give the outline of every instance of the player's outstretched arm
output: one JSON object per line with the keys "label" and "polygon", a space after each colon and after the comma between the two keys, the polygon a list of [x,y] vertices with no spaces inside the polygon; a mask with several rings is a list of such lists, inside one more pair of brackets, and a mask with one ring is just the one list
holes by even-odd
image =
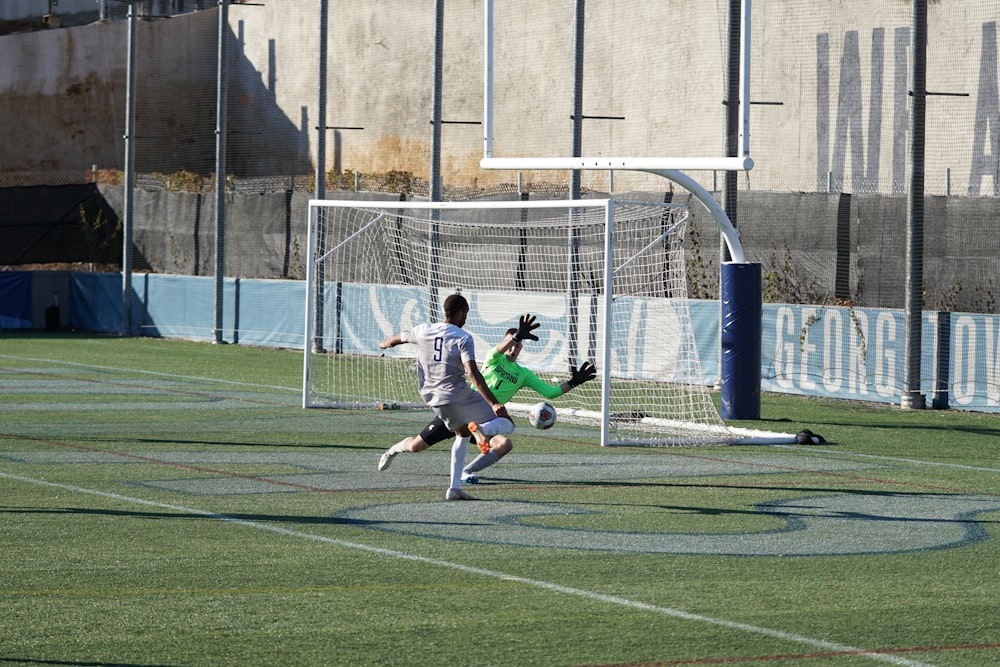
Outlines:
{"label": "player's outstretched arm", "polygon": [[520,316],[517,330],[512,339],[516,342],[521,342],[525,340],[531,340],[536,341],[540,339],[533,332],[541,325],[536,322],[536,317],[528,312]]}
{"label": "player's outstretched arm", "polygon": [[596,367],[590,361],[586,361],[577,369],[570,367],[571,378],[567,383],[570,389],[574,388],[588,381],[595,379],[596,375]]}
{"label": "player's outstretched arm", "polygon": [[533,372],[526,368],[525,386],[531,388],[544,397],[548,399],[556,398],[567,393],[575,387],[594,379],[596,375],[596,367],[589,361],[581,365],[579,369],[572,367],[570,369],[571,378],[559,385],[550,384],[541,379]]}
{"label": "player's outstretched arm", "polygon": [[386,349],[394,347],[403,343],[402,339],[400,334],[393,334],[380,342],[379,347],[381,349]]}

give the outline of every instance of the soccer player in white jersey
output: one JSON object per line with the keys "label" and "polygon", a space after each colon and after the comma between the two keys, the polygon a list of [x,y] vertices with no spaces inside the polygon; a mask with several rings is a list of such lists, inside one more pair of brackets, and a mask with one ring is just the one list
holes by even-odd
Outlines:
{"label": "soccer player in white jersey", "polygon": [[[446,493],[446,500],[473,500],[474,498],[461,489],[461,479],[466,450],[471,434],[468,425],[473,421],[485,433],[512,433],[513,424],[504,405],[497,400],[484,380],[476,361],[473,337],[462,329],[469,313],[469,304],[461,294],[452,294],[444,300],[444,321],[419,325],[405,332],[389,336],[380,343],[380,350],[406,343],[417,345],[417,362],[418,390],[425,402],[456,436],[452,449],[450,486]],[[393,457],[401,453],[414,453],[427,448],[418,446],[423,443],[406,438],[390,448],[379,458],[378,469],[382,471],[388,468]],[[465,379],[466,373],[478,391],[473,390]]]}
{"label": "soccer player in white jersey", "polygon": [[[520,317],[518,326],[507,329],[504,339],[488,353],[481,372],[495,398],[507,404],[521,388],[528,387],[547,399],[557,398],[596,377],[596,368],[590,360],[582,364],[579,368],[571,367],[569,380],[557,385],[544,381],[532,370],[519,364],[518,359],[525,340],[539,340],[533,331],[540,326],[533,315],[526,313]],[[478,472],[496,463],[513,449],[513,444],[507,436],[511,432],[506,430],[484,433],[477,424],[470,423],[469,428],[481,453],[478,457],[463,468],[461,483],[466,484],[479,484]],[[400,446],[407,446],[409,451],[419,451],[456,436],[439,417],[435,417],[419,434],[401,441]],[[504,420],[494,420],[499,424],[505,424]]]}

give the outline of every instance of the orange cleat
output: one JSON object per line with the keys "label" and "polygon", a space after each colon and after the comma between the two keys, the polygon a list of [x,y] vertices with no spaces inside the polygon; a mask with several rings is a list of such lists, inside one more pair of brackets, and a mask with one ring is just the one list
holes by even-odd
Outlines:
{"label": "orange cleat", "polygon": [[487,454],[491,449],[489,438],[482,433],[477,423],[475,422],[469,422],[468,427],[472,434],[478,448],[483,454]]}

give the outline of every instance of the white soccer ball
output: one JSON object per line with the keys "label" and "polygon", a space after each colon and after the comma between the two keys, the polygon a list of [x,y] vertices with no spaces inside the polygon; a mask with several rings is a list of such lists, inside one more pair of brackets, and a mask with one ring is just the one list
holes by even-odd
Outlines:
{"label": "white soccer ball", "polygon": [[549,402],[542,401],[530,408],[528,415],[529,422],[536,428],[542,430],[551,428],[556,423],[556,410]]}

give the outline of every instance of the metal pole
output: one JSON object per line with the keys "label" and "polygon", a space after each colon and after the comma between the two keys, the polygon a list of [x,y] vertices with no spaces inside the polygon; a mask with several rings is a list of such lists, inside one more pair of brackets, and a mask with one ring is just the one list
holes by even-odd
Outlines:
{"label": "metal pole", "polygon": [[431,127],[432,125],[430,176],[430,201],[438,202],[442,200],[441,159],[442,93],[443,46],[444,0],[435,0],[433,83],[432,98],[432,112]]}
{"label": "metal pole", "polygon": [[493,0],[485,0],[484,13],[484,117],[483,125],[484,158],[493,158],[493,24]]}
{"label": "metal pole", "polygon": [[122,284],[123,294],[121,335],[132,336],[132,286],[133,242],[135,168],[134,159],[135,85],[136,39],[136,8],[133,2],[128,9],[127,69],[124,172],[125,170],[122,276]]}
{"label": "metal pole", "polygon": [[[574,78],[573,86],[572,135],[572,157],[582,157],[583,84],[584,66],[585,0],[575,0]],[[567,323],[568,361],[574,366],[578,358],[578,304],[579,230],[571,223],[568,234],[569,257],[568,266],[568,293],[569,303]],[[570,174],[570,199],[580,199],[581,191],[581,170],[573,170]],[[570,222],[575,221],[578,211],[570,210]]]}
{"label": "metal pole", "polygon": [[[742,150],[743,129],[741,125],[743,105],[742,32],[742,16],[743,0],[728,0],[728,22],[725,124],[725,148],[727,157],[737,156],[737,151]],[[738,173],[732,170],[724,171],[721,203],[726,217],[732,225],[736,225],[738,210]],[[725,236],[720,236],[719,248],[720,292],[727,283],[721,280],[723,264],[732,261]],[[721,370],[723,357],[722,341],[720,336],[719,365]],[[716,388],[722,388],[722,375],[717,378]],[[720,298],[720,317],[724,306],[724,299]]]}
{"label": "metal pole", "polygon": [[[440,202],[443,194],[442,181],[440,170],[441,158],[443,43],[444,29],[444,0],[435,0],[434,15],[434,47],[431,128],[432,126],[429,201]],[[437,314],[440,302],[438,291],[440,285],[439,268],[440,242],[440,209],[432,209],[430,213],[432,222],[430,241],[430,282],[428,312]]]}
{"label": "metal pole", "polygon": [[[573,85],[572,136],[572,157],[582,157],[583,86],[584,62],[585,0],[575,0],[574,76]],[[581,170],[572,170],[570,176],[570,199],[579,199],[581,195]]]}
{"label": "metal pole", "polygon": [[[603,300],[602,336],[604,343],[600,362],[601,384],[601,410],[603,415],[611,415],[611,398],[610,394],[611,382],[611,344],[613,309],[613,295],[611,289],[605,289]],[[603,282],[607,286],[612,285],[614,268],[613,255],[614,248],[613,241],[613,218],[614,204],[613,200],[609,200],[605,209],[605,233],[604,244],[605,260],[603,270]],[[603,448],[609,444],[610,419],[601,419],[600,432],[600,444]]]}
{"label": "metal pole", "polygon": [[[741,114],[743,107],[741,74],[742,70],[742,51],[742,0],[729,0],[727,72],[725,124],[727,157],[736,157],[742,148],[741,141],[743,134],[741,127]],[[732,224],[737,225],[737,204],[738,172],[726,171],[724,177],[722,199],[725,212]],[[725,241],[720,240],[720,264],[731,260]]]}
{"label": "metal pole", "polygon": [[[315,198],[320,200],[326,197],[325,177],[326,171],[327,92],[328,40],[328,8],[329,0],[320,0],[320,11],[319,22],[320,26],[318,64],[317,137],[316,169],[315,180]],[[324,340],[325,334],[325,265],[321,263],[316,268],[315,282],[310,283],[316,294],[314,306],[314,336],[311,344],[314,352],[320,353],[325,352]],[[309,252],[316,251],[321,257],[325,252],[326,235],[325,231],[326,209],[314,211],[316,217],[310,216],[310,233],[314,233],[315,249],[310,245]],[[306,271],[308,276],[313,276],[313,268],[310,262]]]}
{"label": "metal pole", "polygon": [[327,121],[326,117],[327,95],[327,46],[328,16],[328,0],[320,0],[318,63],[318,74],[317,127],[316,171],[315,178],[315,199],[325,199],[326,190],[325,185],[326,159],[326,129]]}
{"label": "metal pole", "polygon": [[913,63],[911,97],[911,174],[906,236],[907,250],[904,317],[905,331],[903,380],[900,407],[914,409],[926,408],[925,397],[920,393],[921,359],[924,228],[925,135],[926,93],[927,5],[927,0],[912,0]]}
{"label": "metal pole", "polygon": [[225,264],[224,247],[226,208],[226,150],[227,80],[227,50],[228,10],[229,0],[218,0],[219,14],[217,56],[217,111],[216,134],[216,225],[215,264],[214,343],[223,343],[224,270]]}
{"label": "metal pole", "polygon": [[739,52],[740,65],[739,70],[739,80],[740,94],[739,98],[740,118],[739,144],[741,156],[748,156],[750,151],[749,145],[750,139],[750,108],[751,104],[750,89],[751,31],[752,7],[752,0],[742,0],[740,15],[740,22],[741,26]]}

